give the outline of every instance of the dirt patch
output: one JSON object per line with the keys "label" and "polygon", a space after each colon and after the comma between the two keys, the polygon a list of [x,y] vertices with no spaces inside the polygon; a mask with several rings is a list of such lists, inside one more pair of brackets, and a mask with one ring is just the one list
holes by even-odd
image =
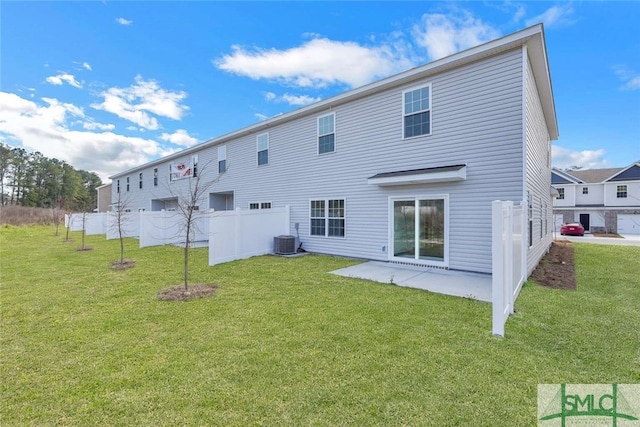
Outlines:
{"label": "dirt patch", "polygon": [[574,255],[574,249],[569,241],[554,241],[548,253],[542,259],[530,277],[530,279],[540,285],[556,289],[576,290]]}
{"label": "dirt patch", "polygon": [[131,268],[135,266],[135,261],[126,259],[122,261],[124,262],[117,261],[110,264],[110,268],[114,270],[125,270]]}
{"label": "dirt patch", "polygon": [[185,290],[184,285],[175,286],[171,288],[161,291],[158,295],[158,299],[170,301],[182,301],[199,298],[204,298],[213,295],[217,289],[217,285],[209,284],[197,284],[193,285],[189,285],[187,290]]}
{"label": "dirt patch", "polygon": [[84,246],[86,247],[80,247],[76,248],[76,251],[92,251],[93,249],[93,248],[89,246]]}
{"label": "dirt patch", "polygon": [[598,237],[606,237],[617,238],[621,238],[623,237],[619,235],[614,233],[592,233],[593,236]]}

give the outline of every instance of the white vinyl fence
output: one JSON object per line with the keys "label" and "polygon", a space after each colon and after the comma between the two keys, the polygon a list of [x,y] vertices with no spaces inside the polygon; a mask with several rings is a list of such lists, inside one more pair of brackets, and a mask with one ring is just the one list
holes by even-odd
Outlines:
{"label": "white vinyl fence", "polygon": [[[183,244],[186,240],[186,230],[184,217],[176,211],[152,211],[148,212],[141,212],[139,219],[139,227],[140,247],[155,246],[169,244]],[[209,240],[209,225],[213,210],[194,211],[194,220],[191,232],[191,242],[205,242]]]}
{"label": "white vinyl fence", "polygon": [[526,277],[526,206],[524,202],[514,206],[513,201],[493,201],[492,206],[492,295],[493,317],[493,335],[504,336],[504,326],[509,315],[514,313],[514,303],[521,289]]}
{"label": "white vinyl fence", "polygon": [[[85,230],[87,235],[94,235],[105,234],[107,225],[107,220],[106,213],[85,213]],[[83,213],[65,214],[65,227],[69,227],[71,231],[82,231],[83,227]]]}
{"label": "white vinyl fence", "polygon": [[234,211],[215,211],[210,221],[209,258],[209,265],[214,265],[238,259],[267,254],[273,252],[274,237],[281,235],[290,235],[290,221],[289,206],[262,210],[243,210],[239,208]]}
{"label": "white vinyl fence", "polygon": [[[138,237],[140,234],[140,212],[122,212],[121,221],[120,219],[123,237]],[[115,212],[109,212],[107,217],[106,234],[106,239],[119,239],[119,229]]]}

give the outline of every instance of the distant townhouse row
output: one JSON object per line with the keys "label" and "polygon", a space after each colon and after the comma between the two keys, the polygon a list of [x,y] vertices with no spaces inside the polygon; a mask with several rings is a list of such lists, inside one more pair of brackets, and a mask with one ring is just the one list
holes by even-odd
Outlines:
{"label": "distant townhouse row", "polygon": [[580,222],[587,231],[626,234],[640,234],[640,160],[622,168],[616,168],[562,171],[554,168],[552,172],[552,183],[559,193],[558,197],[554,201],[554,210],[556,229],[560,223]]}
{"label": "distant townhouse row", "polygon": [[126,197],[132,210],[175,210],[179,198],[196,180],[213,183],[198,202],[199,209],[265,209],[290,206],[290,233],[299,237],[307,251],[484,273],[491,273],[491,201],[496,200],[528,201],[529,224],[523,244],[531,271],[550,245],[552,233],[550,142],[559,137],[542,25],[538,25],[510,35],[205,142],[172,155],[112,176],[112,201]]}

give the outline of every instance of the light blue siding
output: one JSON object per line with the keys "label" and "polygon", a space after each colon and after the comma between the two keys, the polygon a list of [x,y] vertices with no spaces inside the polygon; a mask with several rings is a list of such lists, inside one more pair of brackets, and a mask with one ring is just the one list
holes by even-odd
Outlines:
{"label": "light blue siding", "polygon": [[[297,234],[293,224],[299,223],[299,233],[304,248],[309,251],[378,260],[388,260],[389,232],[389,197],[449,194],[449,268],[491,273],[491,201],[498,199],[518,201],[522,199],[524,174],[523,71],[523,51],[519,47],[475,62],[435,74],[425,75],[355,100],[333,104],[325,110],[264,127],[226,142],[228,171],[213,184],[209,192],[233,191],[235,206],[246,210],[251,202],[270,201],[274,207],[289,205],[291,209],[291,234]],[[169,161],[128,172],[133,184],[130,192],[132,209],[140,208],[151,209],[151,200],[179,194],[189,185],[187,180],[168,183]],[[442,166],[454,164],[467,164],[467,179],[459,182],[383,187],[368,184],[367,178],[379,173]],[[309,237],[309,201],[316,198],[346,198],[346,238]],[[431,83],[432,96],[431,135],[403,140],[403,91]],[[335,113],[335,152],[318,155],[317,118],[328,113]],[[218,179],[216,145],[206,145],[198,150],[199,170],[205,180]],[[256,135],[269,132],[269,165],[257,166]],[[137,174],[141,169],[144,175],[144,188],[137,189]],[[153,170],[157,166],[159,173],[159,186],[153,187]],[[201,209],[208,208],[208,195],[201,200]],[[548,136],[535,134],[534,144],[541,138],[548,142]],[[192,154],[171,161],[187,160]],[[128,175],[117,175],[122,183]],[[531,130],[538,132],[537,120]],[[533,105],[536,115],[540,107]]]}
{"label": "light blue siding", "polygon": [[525,55],[525,69],[526,115],[525,119],[526,127],[526,189],[533,197],[532,217],[533,221],[533,245],[528,249],[527,264],[527,269],[530,274],[551,245],[553,233],[552,199],[550,194],[551,184],[551,167],[550,163],[551,147],[549,132],[546,125],[535,79],[527,56]]}

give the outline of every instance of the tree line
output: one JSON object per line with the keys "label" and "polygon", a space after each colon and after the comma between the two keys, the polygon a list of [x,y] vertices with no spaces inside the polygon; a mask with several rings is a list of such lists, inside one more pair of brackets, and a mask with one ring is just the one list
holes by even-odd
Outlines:
{"label": "tree line", "polygon": [[60,208],[65,210],[90,211],[97,207],[97,199],[96,188],[102,185],[101,179],[93,172],[78,170],[66,162],[53,158],[48,158],[39,152],[29,152],[22,148],[9,146],[0,142],[0,206],[15,205],[46,208]]}

